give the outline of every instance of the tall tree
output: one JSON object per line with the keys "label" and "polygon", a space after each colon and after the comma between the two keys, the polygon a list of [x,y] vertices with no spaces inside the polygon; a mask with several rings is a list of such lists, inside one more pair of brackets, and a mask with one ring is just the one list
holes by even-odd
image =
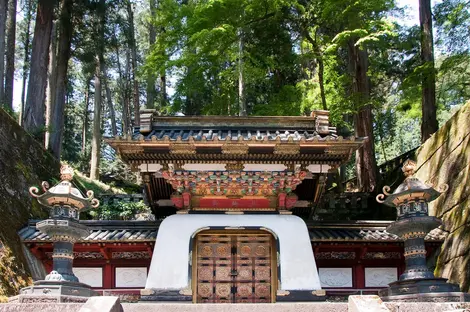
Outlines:
{"label": "tall tree", "polygon": [[354,116],[355,137],[367,137],[365,143],[356,152],[356,171],[358,183],[358,187],[361,191],[368,192],[374,191],[377,185],[377,166],[375,154],[372,107],[370,101],[370,84],[368,74],[367,74],[369,65],[368,54],[366,50],[362,49],[357,45],[355,40],[350,40],[348,44],[349,50],[349,64],[352,77],[352,90],[354,99],[358,106],[358,110]]}
{"label": "tall tree", "polygon": [[38,137],[39,141],[43,141],[42,133],[45,125],[44,110],[44,103],[47,80],[47,74],[50,39],[51,35],[54,9],[56,2],[55,0],[38,0],[36,20],[33,40],[32,44],[31,67],[29,77],[27,96],[24,114],[24,128]]}
{"label": "tall tree", "polygon": [[419,0],[419,11],[421,34],[421,59],[423,68],[422,79],[422,110],[421,133],[421,141],[423,143],[434,133],[438,130],[436,97],[436,75],[434,61],[433,36],[432,23],[431,0]]}
{"label": "tall tree", "polygon": [[[148,24],[149,40],[149,49],[153,49],[152,48],[156,41],[156,29],[154,23],[156,7],[156,0],[149,0],[150,20]],[[155,108],[155,97],[156,93],[155,84],[155,72],[147,72],[147,99],[146,108]]]}
{"label": "tall tree", "polygon": [[31,24],[33,16],[33,9],[32,0],[28,0],[25,4],[25,15],[24,19],[26,25],[24,30],[21,34],[21,40],[23,47],[23,58],[22,75],[21,104],[19,112],[19,124],[23,126],[24,118],[24,113],[26,97],[26,83],[28,79],[29,62],[30,54],[31,36],[30,32]]}
{"label": "tall tree", "polygon": [[105,89],[106,96],[107,102],[107,107],[110,115],[111,123],[111,130],[113,137],[117,136],[117,128],[115,111],[113,103],[111,90],[109,86],[108,79],[107,69],[105,65],[104,67],[104,72],[102,73],[103,77],[103,82]]}
{"label": "tall tree", "polygon": [[50,134],[52,130],[52,118],[54,107],[57,77],[57,59],[56,61],[57,53],[57,21],[54,20],[53,22],[51,34],[51,39],[49,47],[49,57],[47,78],[47,82],[45,104],[46,113],[45,116],[45,123],[46,127],[45,136],[45,148],[49,149],[50,138]]}
{"label": "tall tree", "polygon": [[90,173],[90,179],[99,179],[99,165],[101,154],[101,122],[102,100],[102,75],[104,67],[104,50],[106,14],[106,5],[105,0],[100,0],[95,9],[96,19],[98,23],[96,31],[97,36],[96,45],[95,67],[94,88],[95,88],[94,95],[94,108],[93,125],[91,150]]}
{"label": "tall tree", "polygon": [[247,116],[247,112],[245,96],[245,91],[244,68],[244,33],[241,28],[239,31],[239,37],[238,66],[238,92],[239,116]]}
{"label": "tall tree", "polygon": [[129,22],[129,43],[132,54],[132,83],[133,97],[134,119],[134,125],[140,125],[140,117],[139,113],[140,109],[139,90],[138,82],[137,77],[137,49],[135,37],[134,15],[131,2],[128,0],[127,3],[127,10]]}
{"label": "tall tree", "polygon": [[89,110],[90,86],[90,82],[91,78],[86,77],[85,80],[84,104],[84,106],[82,120],[82,129],[81,152],[84,158],[87,158],[87,148],[86,150],[87,144],[87,138],[89,119],[89,113],[88,108]]}
{"label": "tall tree", "polygon": [[15,54],[16,32],[16,18],[17,0],[10,0],[8,7],[7,41],[6,56],[5,88],[5,104],[7,108],[13,110],[13,90],[15,67]]}
{"label": "tall tree", "polygon": [[6,26],[8,6],[8,0],[0,0],[0,83],[0,102],[5,106],[4,87],[4,76],[5,72],[4,68],[5,62],[4,64],[5,56],[5,46],[6,40],[5,36],[6,32]]}
{"label": "tall tree", "polygon": [[57,61],[55,77],[56,81],[53,105],[53,112],[51,120],[51,125],[52,127],[50,137],[50,147],[54,155],[59,159],[61,155],[63,134],[64,130],[64,116],[65,108],[68,65],[70,57],[72,35],[73,31],[72,18],[73,0],[63,0],[59,21],[59,31],[58,44]]}

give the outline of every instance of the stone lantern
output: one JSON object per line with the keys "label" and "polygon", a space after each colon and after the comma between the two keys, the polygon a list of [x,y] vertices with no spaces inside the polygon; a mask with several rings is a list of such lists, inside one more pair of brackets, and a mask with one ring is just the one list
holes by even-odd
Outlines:
{"label": "stone lantern", "polygon": [[428,214],[428,203],[436,199],[449,188],[447,184],[441,185],[437,190],[432,187],[413,177],[416,167],[416,163],[408,159],[404,164],[402,170],[406,177],[403,183],[391,194],[388,185],[383,188],[384,193],[377,196],[378,202],[397,209],[397,220],[387,227],[387,232],[401,237],[404,241],[405,271],[400,276],[398,281],[389,284],[388,288],[379,292],[385,301],[463,301],[466,297],[461,293],[458,285],[447,283],[445,278],[436,278],[428,268],[426,262],[425,238],[428,233],[442,224],[441,220]]}
{"label": "stone lantern", "polygon": [[88,191],[85,196],[71,183],[73,176],[73,169],[65,164],[61,169],[61,182],[50,188],[46,181],[42,182],[43,193],[39,195],[39,190],[36,186],[29,189],[31,195],[36,198],[40,204],[48,208],[50,213],[49,219],[39,222],[35,225],[39,231],[48,235],[53,243],[53,269],[43,280],[35,282],[33,286],[23,288],[18,297],[18,302],[84,302],[91,296],[97,295],[89,285],[81,283],[73,272],[73,245],[79,239],[85,237],[89,234],[89,229],[78,222],[80,212],[99,207],[99,201],[93,197],[93,191]]}

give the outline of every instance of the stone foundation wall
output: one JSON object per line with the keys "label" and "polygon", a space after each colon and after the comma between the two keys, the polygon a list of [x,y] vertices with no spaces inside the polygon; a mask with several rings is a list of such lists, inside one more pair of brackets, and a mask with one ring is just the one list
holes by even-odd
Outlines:
{"label": "stone foundation wall", "polygon": [[449,185],[448,191],[430,205],[431,214],[443,219],[445,229],[449,234],[444,243],[436,265],[436,275],[444,277],[455,283],[459,283],[463,291],[468,292],[470,288],[470,102],[468,102],[436,133],[417,150],[417,161],[418,169],[416,175],[419,178],[436,186],[445,183]]}
{"label": "stone foundation wall", "polygon": [[23,255],[22,244],[16,232],[26,224],[29,218],[44,218],[48,215],[29,194],[29,187],[34,185],[40,186],[41,181],[46,180],[51,181],[51,177],[58,178],[60,164],[55,158],[45,151],[43,147],[21,128],[14,119],[9,116],[4,110],[0,109],[0,176],[1,180],[0,187],[0,240],[4,246],[3,255],[0,255],[0,297],[14,295],[23,286],[31,281],[27,258]]}

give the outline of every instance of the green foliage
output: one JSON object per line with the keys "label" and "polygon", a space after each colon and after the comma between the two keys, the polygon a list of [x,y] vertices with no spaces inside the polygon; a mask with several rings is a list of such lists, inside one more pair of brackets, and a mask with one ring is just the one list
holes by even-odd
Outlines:
{"label": "green foliage", "polygon": [[0,303],[7,302],[7,297],[16,294],[18,294],[20,289],[32,284],[32,280],[27,272],[15,258],[11,250],[8,247],[4,246],[0,251]]}
{"label": "green foliage", "polygon": [[115,203],[105,204],[100,205],[97,209],[92,210],[88,213],[96,220],[128,220],[132,218],[135,214],[140,213],[151,213],[150,208],[141,201],[139,202],[127,202],[119,201]]}

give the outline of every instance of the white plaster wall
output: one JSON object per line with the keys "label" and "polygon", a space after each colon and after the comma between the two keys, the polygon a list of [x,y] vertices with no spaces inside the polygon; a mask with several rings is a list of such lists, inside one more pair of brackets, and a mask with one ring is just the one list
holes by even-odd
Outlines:
{"label": "white plaster wall", "polygon": [[164,219],[160,226],[145,288],[164,289],[181,289],[187,287],[189,282],[188,276],[189,252],[189,246],[192,235],[199,230],[209,226],[238,227],[264,227],[269,229],[277,235],[280,243],[281,289],[288,290],[316,290],[321,288],[307,227],[302,219],[296,216],[288,215],[219,215],[203,214],[193,215],[173,215]]}
{"label": "white plaster wall", "polygon": [[319,268],[319,276],[321,283],[321,287],[332,287],[336,288],[347,287],[353,287],[353,283],[352,268]]}
{"label": "white plaster wall", "polygon": [[387,287],[389,283],[391,283],[398,280],[398,273],[396,267],[365,267],[365,287]]}
{"label": "white plaster wall", "polygon": [[147,267],[116,267],[115,272],[115,281],[116,287],[142,287],[146,284],[147,271]]}
{"label": "white plaster wall", "polygon": [[92,287],[100,288],[103,287],[103,269],[100,267],[74,267],[72,270],[81,283],[84,283],[89,285]]}

